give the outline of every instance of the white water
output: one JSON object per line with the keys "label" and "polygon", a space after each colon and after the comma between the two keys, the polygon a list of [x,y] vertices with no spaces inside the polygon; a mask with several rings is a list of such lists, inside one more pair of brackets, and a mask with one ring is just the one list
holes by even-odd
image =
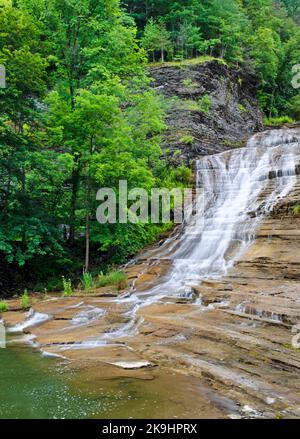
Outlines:
{"label": "white water", "polygon": [[10,328],[8,328],[7,332],[10,333],[21,333],[26,329],[32,327],[38,326],[47,321],[51,319],[51,318],[52,317],[47,314],[38,313],[34,312],[32,309],[26,314],[26,318],[25,321]]}
{"label": "white water", "polygon": [[137,318],[139,309],[172,296],[189,296],[193,285],[199,285],[202,280],[223,277],[254,241],[259,225],[278,203],[291,192],[297,181],[297,171],[300,161],[300,130],[272,130],[252,137],[245,148],[205,157],[197,162],[197,185],[204,189],[204,216],[202,226],[197,234],[190,234],[188,223],[182,232],[167,240],[161,248],[152,255],[156,260],[171,259],[171,268],[165,276],[159,279],[158,285],[145,292],[136,291],[131,297],[132,305],[131,316],[132,320],[117,330],[105,335],[105,339],[134,335],[141,321]]}
{"label": "white water", "polygon": [[71,321],[72,325],[77,326],[75,327],[87,325],[96,321],[98,321],[101,317],[105,315],[106,311],[100,308],[95,307],[91,306],[87,306],[86,309],[81,311],[74,316]]}
{"label": "white water", "polygon": [[277,203],[289,194],[297,181],[296,168],[299,163],[300,145],[300,130],[275,130],[252,137],[246,148],[206,157],[197,162],[197,173],[198,185],[204,189],[204,219],[202,228],[197,235],[190,235],[188,231],[177,237],[177,244],[172,246],[172,254],[163,253],[165,257],[170,257],[173,261],[171,270],[166,281],[156,288],[161,291],[167,290],[179,293],[189,293],[191,285],[197,284],[205,278],[214,278],[222,276],[230,269],[248,247],[253,243],[257,229],[260,223],[272,210]]}

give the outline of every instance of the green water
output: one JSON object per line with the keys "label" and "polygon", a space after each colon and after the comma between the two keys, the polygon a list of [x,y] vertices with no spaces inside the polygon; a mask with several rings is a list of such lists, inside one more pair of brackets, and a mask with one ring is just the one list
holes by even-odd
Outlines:
{"label": "green water", "polygon": [[74,386],[72,372],[68,371],[60,362],[54,359],[44,359],[39,353],[27,348],[16,348],[0,349],[0,419],[28,419],[83,418],[104,417],[119,406],[120,397],[118,393],[110,394],[106,392],[95,395],[84,394]]}
{"label": "green water", "polygon": [[147,379],[104,375],[100,366],[96,366],[92,371],[88,370],[75,371],[67,364],[63,360],[43,357],[38,351],[28,347],[9,345],[8,349],[0,349],[0,419],[84,419],[125,419],[129,418],[144,419],[167,418],[201,418],[211,414],[220,415],[211,409],[207,412],[207,401],[202,399],[202,393],[197,379],[155,369],[147,374]]}
{"label": "green water", "polygon": [[196,416],[200,413],[195,402],[197,398],[188,398],[187,405],[183,402],[187,393],[187,384],[183,381],[179,381],[177,376],[167,373],[151,379],[139,379],[119,377],[107,378],[101,376],[101,371],[96,368],[96,374],[87,377],[73,370],[62,360],[42,357],[39,351],[26,347],[9,347],[5,349],[0,349],[0,419],[81,419],[85,418],[108,419],[147,418],[172,418]]}

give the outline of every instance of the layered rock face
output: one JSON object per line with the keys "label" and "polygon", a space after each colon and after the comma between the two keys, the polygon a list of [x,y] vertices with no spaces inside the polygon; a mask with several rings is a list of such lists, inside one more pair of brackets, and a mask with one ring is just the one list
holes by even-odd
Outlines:
{"label": "layered rock face", "polygon": [[255,132],[262,130],[262,115],[256,99],[256,81],[254,77],[244,72],[235,71],[216,61],[195,64],[164,65],[150,69],[150,74],[153,79],[153,87],[164,95],[167,108],[167,121],[168,128],[164,141],[164,153],[170,162],[177,164],[182,163],[190,165],[194,159],[198,159],[202,155],[213,154],[243,145],[248,137]]}
{"label": "layered rock face", "polygon": [[[268,167],[260,177],[269,180],[260,196],[262,201],[267,200],[274,189],[275,184],[284,187],[289,176],[293,182],[293,189],[277,202],[273,200],[272,210],[260,224],[253,243],[226,275],[216,280],[207,279],[194,286],[193,291],[197,306],[193,309],[186,304],[184,298],[175,300],[176,304],[160,307],[155,305],[142,311],[144,322],[144,336],[150,341],[151,337],[165,337],[169,342],[153,344],[142,350],[153,358],[157,358],[166,366],[180,369],[202,379],[219,397],[226,406],[234,401],[239,408],[239,415],[247,417],[300,417],[300,384],[299,380],[300,358],[299,344],[300,322],[300,174],[300,129],[294,129],[256,135],[249,143],[248,148],[264,145],[274,147],[278,138],[279,146],[276,155],[280,155],[279,163],[292,163],[293,165],[271,171]],[[144,282],[149,282],[149,277],[144,277]],[[175,341],[179,333],[182,339]],[[260,212],[252,212],[255,217]]]}

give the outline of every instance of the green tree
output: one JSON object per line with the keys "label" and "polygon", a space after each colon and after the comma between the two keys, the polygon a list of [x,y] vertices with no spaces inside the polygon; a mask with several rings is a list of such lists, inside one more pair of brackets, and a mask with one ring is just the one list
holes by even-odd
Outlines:
{"label": "green tree", "polygon": [[216,40],[220,43],[214,45],[214,52],[220,57],[232,62],[242,62],[245,48],[245,42],[249,24],[248,20],[239,2],[232,0],[212,0],[206,11],[206,18],[209,29],[209,37]]}
{"label": "green tree", "polygon": [[287,114],[293,118],[298,121],[300,120],[300,95],[298,92],[298,94],[291,98],[290,101],[286,104],[286,108]]}
{"label": "green tree", "polygon": [[167,30],[165,25],[163,21],[156,22],[152,19],[150,19],[145,28],[143,37],[142,38],[142,44],[146,51],[150,54],[152,54],[153,61],[155,61],[155,52],[158,51],[160,52],[161,62],[165,62],[165,53],[168,52],[169,54],[172,53],[172,49],[171,36]]}
{"label": "green tree", "polygon": [[96,193],[101,184],[118,189],[118,179],[127,179],[129,187],[141,186],[147,189],[160,184],[168,174],[160,158],[160,133],[164,129],[162,103],[149,88],[149,80],[145,71],[145,52],[138,45],[134,23],[119,7],[119,1],[65,0],[19,0],[17,6],[2,1],[0,9],[0,60],[7,68],[7,89],[0,90],[1,109],[0,122],[0,206],[1,210],[0,243],[1,262],[5,260],[5,272],[13,266],[20,274],[20,267],[24,265],[24,276],[49,277],[49,263],[53,274],[66,270],[89,269],[91,253],[95,264],[124,260],[156,236],[161,228],[150,225],[114,225],[100,226],[96,221]]}
{"label": "green tree", "polygon": [[286,7],[286,8],[288,12],[291,17],[295,17],[300,11],[300,0],[282,0],[282,1]]}
{"label": "green tree", "polygon": [[[39,30],[30,16],[24,12],[13,7],[11,3],[2,1],[0,5],[0,62],[5,65],[7,74],[7,88],[0,90],[1,113],[0,120],[0,166],[1,170],[0,177],[1,194],[0,203],[1,209],[0,218],[0,250],[4,255],[7,261],[23,265],[35,255],[50,254],[57,250],[61,250],[57,240],[58,233],[54,233],[51,221],[43,221],[47,217],[46,202],[41,203],[38,210],[36,204],[40,198],[40,190],[48,185],[47,176],[53,178],[53,168],[43,161],[40,152],[40,139],[36,132],[36,128],[41,124],[41,111],[42,99],[45,94],[47,85],[46,76],[47,61],[40,52],[43,45]],[[43,182],[37,187],[33,185],[37,165],[43,177]]]}
{"label": "green tree", "polygon": [[263,109],[269,110],[269,116],[271,116],[274,108],[274,97],[277,85],[276,80],[278,75],[280,62],[281,50],[280,40],[277,34],[270,29],[266,28],[259,28],[249,40],[251,48],[251,54],[255,68],[260,76],[261,84],[261,94],[260,98]]}

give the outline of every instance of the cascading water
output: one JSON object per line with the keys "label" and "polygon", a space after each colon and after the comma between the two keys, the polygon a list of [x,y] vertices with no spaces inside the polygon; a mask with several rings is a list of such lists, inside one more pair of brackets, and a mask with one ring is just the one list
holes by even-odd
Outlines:
{"label": "cascading water", "polygon": [[134,334],[137,328],[137,315],[140,308],[170,296],[188,296],[192,290],[192,285],[199,285],[201,280],[222,277],[228,271],[254,241],[257,229],[262,220],[268,215],[279,201],[288,195],[296,183],[300,160],[300,129],[283,129],[260,133],[251,138],[246,147],[203,158],[197,162],[197,185],[204,189],[204,202],[203,221],[197,234],[191,234],[187,226],[179,233],[166,241],[152,257],[159,260],[164,259],[171,260],[171,267],[168,273],[160,279],[158,284],[146,292],[137,291],[125,299],[133,303],[131,315],[132,320],[115,333],[106,334],[106,339]]}
{"label": "cascading water", "polygon": [[[257,229],[262,220],[270,213],[276,204],[291,192],[297,181],[297,174],[300,174],[300,129],[282,129],[258,134],[251,138],[246,148],[234,150],[203,158],[197,162],[197,185],[204,190],[203,218],[196,233],[190,233],[191,229],[187,223],[172,237],[167,240],[159,249],[142,256],[157,261],[165,259],[171,263],[169,271],[157,280],[157,284],[146,291],[136,290],[116,299],[111,299],[110,302],[126,306],[123,325],[104,335],[100,341],[106,343],[136,334],[141,321],[139,310],[143,307],[174,297],[189,297],[193,285],[199,285],[202,280],[222,277],[228,271],[254,241]],[[99,344],[99,338],[95,341]]]}
{"label": "cascading water", "polygon": [[168,278],[153,291],[173,293],[189,293],[191,285],[199,284],[202,279],[219,277],[225,274],[234,264],[254,240],[257,228],[262,219],[271,212],[275,205],[292,190],[297,180],[296,176],[299,162],[300,146],[300,130],[275,130],[254,136],[245,148],[206,157],[197,162],[197,184],[203,188],[204,194],[204,207],[202,227],[198,234],[190,234],[188,226],[182,235],[176,237],[177,243],[172,245],[173,254],[164,249],[160,257],[170,258],[173,262]]}

